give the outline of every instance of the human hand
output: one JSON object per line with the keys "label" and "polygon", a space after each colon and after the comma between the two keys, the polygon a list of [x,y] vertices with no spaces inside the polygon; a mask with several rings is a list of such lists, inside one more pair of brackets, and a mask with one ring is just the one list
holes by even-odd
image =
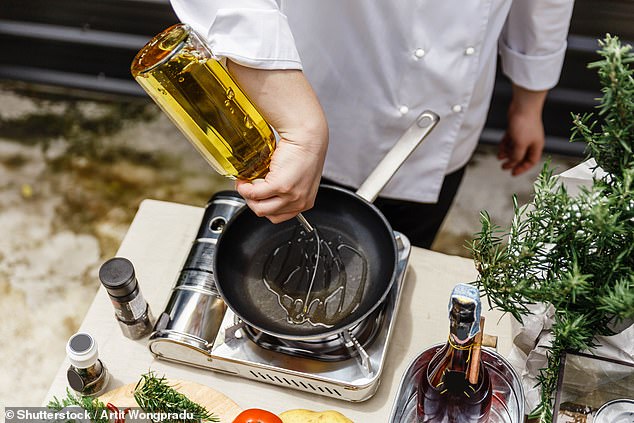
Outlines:
{"label": "human hand", "polygon": [[508,126],[504,136],[499,145],[498,158],[503,161],[502,168],[506,170],[510,169],[513,176],[520,175],[538,163],[541,157],[545,142],[544,128],[541,115],[547,91],[529,91],[517,86],[513,86],[513,97],[508,112]]}
{"label": "human hand", "polygon": [[248,205],[257,216],[264,216],[274,223],[279,223],[292,218],[302,211],[312,208],[319,185],[323,166],[324,156],[319,150],[311,147],[306,140],[296,140],[301,136],[311,137],[303,133],[285,138],[281,138],[271,161],[270,170],[264,179],[257,179],[253,181],[237,180],[236,189],[245,199]]}
{"label": "human hand", "polygon": [[272,158],[268,174],[262,179],[251,181],[236,181],[236,188],[256,215],[267,217],[272,223],[278,223],[292,218],[299,213],[312,207],[319,185],[328,142],[328,129],[324,114],[312,89],[300,70],[262,70],[244,67],[229,61],[229,70],[269,123],[281,136]]}

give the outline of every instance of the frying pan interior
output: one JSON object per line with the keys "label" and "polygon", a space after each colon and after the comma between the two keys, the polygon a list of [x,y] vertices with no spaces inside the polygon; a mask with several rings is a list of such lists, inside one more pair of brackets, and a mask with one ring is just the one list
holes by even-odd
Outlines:
{"label": "frying pan interior", "polygon": [[[284,251],[284,260],[272,258],[274,252],[285,248],[301,228],[295,219],[276,225],[263,218],[259,218],[246,207],[228,223],[218,241],[215,263],[217,286],[228,306],[248,324],[270,334],[293,339],[325,336],[336,332],[368,315],[384,300],[391,286],[396,260],[396,245],[391,228],[381,213],[372,205],[349,191],[337,187],[321,186],[313,208],[303,214],[325,240],[337,240],[336,244],[350,246],[339,255],[344,263],[346,287],[350,290],[345,296],[352,299],[360,292],[358,306],[350,313],[332,313],[333,308],[329,305],[329,311],[335,318],[330,321],[331,326],[291,323],[287,321],[287,312],[280,304],[280,296],[269,289],[263,280],[263,275],[288,275],[299,261],[300,248],[295,245],[292,251]],[[306,284],[297,287],[296,293],[290,285],[284,292],[291,292],[291,297],[304,298]],[[316,283],[312,292],[329,292],[327,287]],[[363,284],[360,277],[361,270],[367,263],[367,276]],[[361,260],[354,250],[358,251],[366,260]],[[355,308],[355,304],[348,304],[351,309]]]}

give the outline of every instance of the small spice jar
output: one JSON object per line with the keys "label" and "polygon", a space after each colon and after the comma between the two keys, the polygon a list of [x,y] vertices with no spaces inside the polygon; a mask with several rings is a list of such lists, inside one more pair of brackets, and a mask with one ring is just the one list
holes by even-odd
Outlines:
{"label": "small spice jar", "polygon": [[139,339],[149,334],[152,330],[153,325],[151,312],[149,306],[141,294],[133,265],[128,259],[120,257],[115,257],[105,262],[101,267],[99,271],[99,278],[109,295],[112,303],[115,309],[115,315],[125,336],[131,339]]}
{"label": "small spice jar", "polygon": [[86,333],[77,333],[70,338],[66,346],[66,350],[70,363],[67,373],[67,377],[70,387],[79,394],[86,396],[98,396],[104,392],[107,386],[109,379],[109,375],[107,369],[98,357],[98,349],[97,344],[93,337]]}

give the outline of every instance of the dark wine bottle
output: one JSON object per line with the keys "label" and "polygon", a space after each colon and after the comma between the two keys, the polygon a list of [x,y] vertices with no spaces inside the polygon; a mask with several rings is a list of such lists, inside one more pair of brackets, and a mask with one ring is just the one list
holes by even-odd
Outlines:
{"label": "dark wine bottle", "polygon": [[480,315],[481,305],[477,288],[464,284],[459,284],[453,289],[449,303],[449,314],[450,328],[448,341],[434,356],[421,372],[417,395],[417,413],[419,423],[483,423],[488,422],[492,399],[492,388],[489,374],[480,357],[480,346],[483,322]]}

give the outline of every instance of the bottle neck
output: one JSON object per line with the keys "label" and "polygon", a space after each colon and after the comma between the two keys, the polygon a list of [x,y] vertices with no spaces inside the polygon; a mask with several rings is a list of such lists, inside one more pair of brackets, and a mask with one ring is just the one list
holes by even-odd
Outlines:
{"label": "bottle neck", "polygon": [[448,351],[451,356],[447,369],[454,371],[467,373],[471,360],[475,337],[469,338],[462,342],[457,339],[454,334],[450,333],[447,344]]}
{"label": "bottle neck", "polygon": [[470,338],[463,342],[458,342],[454,335],[450,333],[449,338],[446,344],[437,354],[430,364],[428,372],[428,379],[430,384],[437,388],[441,386],[444,378],[448,372],[464,374],[465,379],[468,373],[469,365],[471,358],[475,337]]}

